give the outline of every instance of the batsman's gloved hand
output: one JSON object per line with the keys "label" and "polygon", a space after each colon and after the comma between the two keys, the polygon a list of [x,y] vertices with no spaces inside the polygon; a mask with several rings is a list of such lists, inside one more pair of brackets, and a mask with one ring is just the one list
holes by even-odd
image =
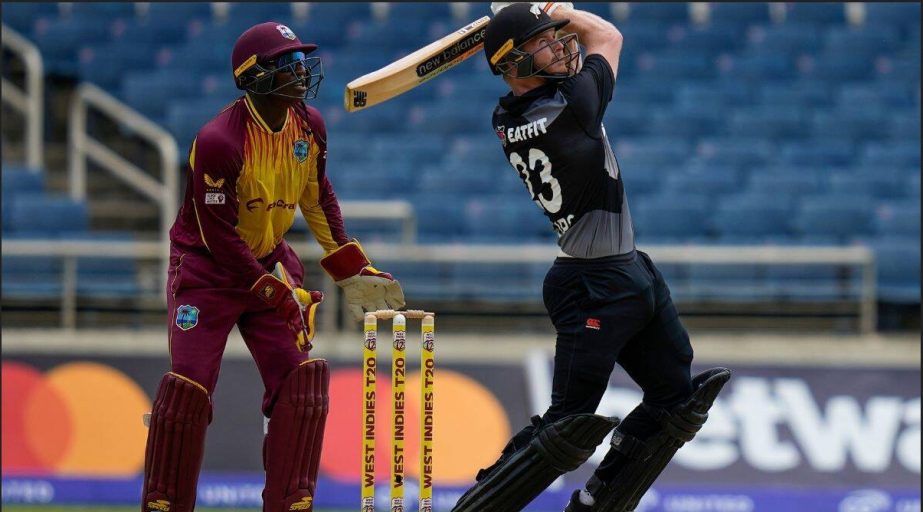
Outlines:
{"label": "batsman's gloved hand", "polygon": [[251,288],[251,292],[255,293],[262,300],[273,307],[286,319],[288,327],[294,335],[297,348],[304,353],[312,348],[311,342],[315,334],[315,315],[317,307],[323,299],[323,294],[318,291],[309,291],[293,286],[293,280],[281,263],[277,262],[272,273],[267,273],[257,280]]}
{"label": "batsman's gloved hand", "polygon": [[405,305],[404,295],[400,284],[389,273],[381,272],[373,267],[357,240],[352,240],[325,257],[320,262],[323,268],[344,291],[349,311],[358,322],[364,318],[364,312],[385,309],[399,309]]}
{"label": "batsman's gloved hand", "polygon": [[[573,8],[573,3],[569,2],[529,2],[533,5],[536,5],[543,11],[550,15],[560,6],[565,6],[569,8]],[[492,2],[490,6],[491,11],[495,15],[504,8],[516,2]]]}

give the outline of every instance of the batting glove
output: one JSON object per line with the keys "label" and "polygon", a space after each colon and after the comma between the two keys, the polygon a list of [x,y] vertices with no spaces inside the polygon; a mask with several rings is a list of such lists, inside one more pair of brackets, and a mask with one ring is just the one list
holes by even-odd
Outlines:
{"label": "batting glove", "polygon": [[399,283],[391,274],[377,270],[371,264],[358,241],[354,240],[335,250],[320,261],[322,267],[344,291],[348,309],[357,321],[364,319],[364,312],[385,309],[399,309],[405,305],[404,294]]}
{"label": "batting glove", "polygon": [[293,286],[294,282],[281,263],[277,262],[273,272],[263,275],[251,288],[251,292],[255,293],[261,300],[274,307],[286,320],[288,326],[295,338],[295,342],[298,349],[303,352],[308,352],[312,347],[311,342],[315,335],[315,315],[317,307],[323,299],[323,294],[318,291],[309,291]]}
{"label": "batting glove", "polygon": [[[565,6],[569,8],[573,8],[573,3],[569,2],[529,2],[533,5],[536,5],[543,11],[550,15],[560,6]],[[490,6],[491,11],[495,15],[504,8],[516,2],[492,2]]]}

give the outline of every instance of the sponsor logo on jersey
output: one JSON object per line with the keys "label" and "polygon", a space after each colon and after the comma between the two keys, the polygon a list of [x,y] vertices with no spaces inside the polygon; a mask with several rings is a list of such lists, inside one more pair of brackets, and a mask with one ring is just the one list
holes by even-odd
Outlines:
{"label": "sponsor logo on jersey", "polygon": [[507,145],[507,141],[505,131],[505,126],[501,125],[495,128],[495,131],[497,135],[500,140],[502,146],[504,147]]}
{"label": "sponsor logo on jersey", "polygon": [[226,203],[226,197],[224,193],[205,193],[205,204],[210,205],[222,205]]}
{"label": "sponsor logo on jersey", "polygon": [[517,126],[506,129],[506,141],[509,143],[514,143],[524,141],[547,133],[546,122],[547,124],[547,118],[542,118],[524,125]]}
{"label": "sponsor logo on jersey", "polygon": [[[177,326],[182,330],[185,331],[192,329],[197,325],[199,317],[199,309],[190,305],[182,305],[177,308],[177,314],[175,322]],[[159,510],[169,510],[169,503],[168,508]]]}
{"label": "sponsor logo on jersey", "polygon": [[599,319],[593,318],[588,318],[586,322],[586,328],[590,329],[599,330],[601,329],[601,323]]}
{"label": "sponsor logo on jersey", "polygon": [[213,189],[218,189],[222,188],[225,182],[225,179],[221,178],[217,180],[212,179],[206,172],[203,177],[206,187]]}
{"label": "sponsor logo on jersey", "polygon": [[293,155],[299,163],[303,163],[307,159],[309,152],[309,143],[304,139],[299,139],[294,142],[293,149]]}

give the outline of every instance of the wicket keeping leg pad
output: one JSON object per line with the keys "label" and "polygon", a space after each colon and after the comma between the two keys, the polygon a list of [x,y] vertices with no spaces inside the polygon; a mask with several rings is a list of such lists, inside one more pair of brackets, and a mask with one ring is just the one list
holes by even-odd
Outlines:
{"label": "wicket keeping leg pad", "polygon": [[546,424],[537,429],[528,444],[494,467],[479,479],[476,485],[466,492],[452,510],[456,512],[516,512],[522,510],[558,477],[579,467],[593,454],[597,447],[618,424],[618,419],[591,414],[571,415],[550,424]]}
{"label": "wicket keeping leg pad", "polygon": [[314,359],[306,361],[290,372],[281,386],[277,400],[272,410],[264,443],[264,465],[266,472],[266,484],[263,492],[264,512],[312,511],[329,402],[329,371],[327,361],[322,359]]}
{"label": "wicket keeping leg pad", "polygon": [[211,420],[212,408],[206,388],[182,375],[170,372],[165,375],[161,381],[152,409],[146,446],[142,506],[142,512],[159,512],[166,510],[173,512],[192,512],[195,507],[197,482],[203,458],[206,430]]}
{"label": "wicket keeping leg pad", "polygon": [[687,442],[691,441],[707,420],[709,411],[720,391],[730,378],[732,372],[725,368],[714,368],[701,373],[692,380],[694,391],[688,400],[668,410],[642,405],[661,424],[662,429],[650,438],[643,441],[621,432],[617,428],[613,435],[611,444],[612,448],[622,453],[629,460],[609,483],[602,482],[594,475],[586,487],[596,500],[592,512],[625,512],[634,510],[644,495],[678,450]]}

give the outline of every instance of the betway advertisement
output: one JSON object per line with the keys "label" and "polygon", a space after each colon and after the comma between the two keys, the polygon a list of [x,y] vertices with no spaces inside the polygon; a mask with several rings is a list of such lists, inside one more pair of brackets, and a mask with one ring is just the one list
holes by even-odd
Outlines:
{"label": "betway advertisement", "polygon": [[[920,369],[787,367],[730,365],[735,374],[715,403],[707,423],[695,439],[681,449],[637,510],[650,512],[747,512],[751,511],[912,512],[920,511]],[[139,502],[146,430],[140,417],[148,411],[168,361],[150,357],[56,357],[44,355],[4,356],[2,364],[2,503],[131,504]],[[435,410],[434,511],[449,511],[480,468],[492,463],[511,434],[548,406],[552,373],[551,354],[539,351],[525,355],[519,364],[452,364],[437,361]],[[263,480],[261,459],[263,420],[260,410],[263,388],[252,360],[226,359],[214,398],[214,417],[208,432],[198,503],[203,506],[259,507]],[[317,508],[359,508],[363,429],[367,419],[362,417],[363,376],[358,361],[332,360],[331,399],[316,504]],[[389,492],[390,425],[389,360],[381,357],[377,377],[376,502],[385,510]],[[407,510],[414,510],[419,474],[419,369],[410,367],[407,376],[405,455]],[[537,512],[560,512],[573,489],[581,487],[605,453],[605,442],[585,466],[557,481],[526,510]],[[623,417],[641,400],[641,391],[617,368],[598,413]]]}

